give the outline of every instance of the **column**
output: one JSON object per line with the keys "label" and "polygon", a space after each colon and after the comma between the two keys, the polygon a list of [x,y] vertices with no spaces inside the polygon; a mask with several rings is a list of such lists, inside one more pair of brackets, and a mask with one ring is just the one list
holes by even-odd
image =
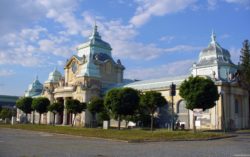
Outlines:
{"label": "column", "polygon": [[67,114],[66,103],[67,99],[65,97],[64,100],[64,105],[63,118],[63,125],[67,125]]}
{"label": "column", "polygon": [[[60,116],[59,118],[60,114],[58,113],[56,113],[55,118],[55,124],[59,124],[60,122]],[[54,118],[54,117],[53,116],[53,118]]]}

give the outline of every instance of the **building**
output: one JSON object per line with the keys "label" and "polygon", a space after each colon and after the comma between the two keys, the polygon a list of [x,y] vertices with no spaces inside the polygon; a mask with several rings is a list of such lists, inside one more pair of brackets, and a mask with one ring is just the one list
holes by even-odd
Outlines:
{"label": "building", "polygon": [[[174,98],[174,111],[178,116],[178,120],[188,128],[192,128],[193,112],[185,108],[185,102],[178,94],[178,88],[182,82],[190,76],[180,76],[174,77],[131,82],[127,81],[123,78],[123,72],[125,69],[120,60],[114,61],[111,53],[112,49],[109,43],[103,41],[97,29],[97,26],[95,26],[87,42],[79,45],[76,49],[77,53],[67,60],[64,69],[64,76],[56,69],[50,73],[48,78],[42,86],[37,77],[25,93],[25,96],[33,96],[31,97],[42,96],[47,97],[52,102],[61,102],[65,104],[66,100],[71,99],[77,99],[82,102],[88,102],[93,96],[97,96],[101,97],[107,90],[116,87],[131,87],[143,91],[147,91],[152,90],[160,92],[167,100],[171,100],[169,94],[169,86],[173,83],[177,85],[177,94]],[[237,66],[231,60],[229,51],[223,48],[217,43],[215,34],[212,33],[210,42],[207,48],[203,49],[200,53],[198,62],[193,64],[190,75],[207,77],[213,80],[217,86],[220,93],[220,99],[216,102],[216,106],[204,112],[198,117],[196,121],[198,128],[213,129],[222,129],[225,125],[226,129],[245,128],[249,127],[249,111],[248,92],[240,87],[237,82]],[[64,108],[64,112],[56,115],[56,124],[70,125],[72,116]],[[87,111],[76,116],[76,125],[88,126],[91,121],[91,114]],[[43,114],[42,123],[50,124],[53,120],[52,113]],[[164,112],[160,112],[167,108],[162,108],[158,115],[164,117]],[[168,121],[162,121],[163,124]]]}
{"label": "building", "polygon": [[16,102],[19,97],[17,96],[4,95],[0,95],[0,106],[4,108],[15,108]]}
{"label": "building", "polygon": [[[206,77],[212,79],[215,83],[218,89],[220,96],[219,100],[216,102],[216,106],[202,113],[201,117],[197,117],[197,122],[198,128],[207,129],[223,129],[224,126],[226,129],[230,129],[249,128],[249,98],[248,92],[240,87],[237,81],[237,66],[231,61],[231,57],[229,51],[223,48],[217,43],[215,34],[213,32],[211,36],[211,41],[207,48],[203,49],[200,53],[199,58],[197,63],[193,64],[191,71],[191,75],[196,76],[201,76]],[[180,76],[178,77],[168,78],[164,78],[152,80],[140,81],[132,83],[125,85],[125,87],[131,87],[140,90],[145,91],[152,90],[161,92],[164,97],[168,100],[172,100],[169,93],[169,86],[173,83],[177,85],[177,93],[174,99],[174,111],[178,116],[178,120],[184,124],[186,128],[193,128],[192,120],[193,122],[193,112],[185,108],[185,102],[179,95],[178,88],[182,82],[190,76]]]}

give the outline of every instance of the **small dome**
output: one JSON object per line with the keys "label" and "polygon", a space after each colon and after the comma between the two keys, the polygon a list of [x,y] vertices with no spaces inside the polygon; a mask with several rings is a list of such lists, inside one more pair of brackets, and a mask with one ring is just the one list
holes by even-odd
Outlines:
{"label": "small dome", "polygon": [[39,81],[37,76],[36,78],[33,82],[33,83],[30,84],[27,91],[25,92],[25,96],[27,97],[31,97],[36,96],[41,94],[43,89],[43,86]]}
{"label": "small dome", "polygon": [[55,67],[54,71],[53,71],[50,73],[47,81],[44,82],[46,83],[50,83],[50,82],[54,83],[55,82],[59,82],[59,81],[62,77],[62,75]]}
{"label": "small dome", "polygon": [[210,64],[216,62],[232,63],[231,58],[229,51],[221,47],[216,41],[216,37],[214,33],[212,33],[211,37],[211,41],[207,48],[204,49],[200,52],[198,64]]}

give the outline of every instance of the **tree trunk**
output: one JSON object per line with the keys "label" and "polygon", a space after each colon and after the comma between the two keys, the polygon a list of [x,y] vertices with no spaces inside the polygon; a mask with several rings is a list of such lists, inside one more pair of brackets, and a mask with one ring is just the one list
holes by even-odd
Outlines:
{"label": "tree trunk", "polygon": [[194,114],[193,117],[193,132],[196,133],[195,118]]}
{"label": "tree trunk", "polygon": [[92,116],[91,128],[94,128],[95,127],[94,124],[96,117],[95,115],[97,114],[93,113],[92,114],[93,118]]}
{"label": "tree trunk", "polygon": [[26,117],[25,122],[26,124],[28,122],[28,118],[27,113],[25,113]]}
{"label": "tree trunk", "polygon": [[40,126],[41,118],[41,113],[39,113],[39,124]]}
{"label": "tree trunk", "polygon": [[153,131],[153,119],[154,121],[153,117],[153,113],[151,113],[151,131]]}
{"label": "tree trunk", "polygon": [[55,121],[56,113],[53,113],[54,116],[53,121],[53,126],[55,126]]}
{"label": "tree trunk", "polygon": [[33,114],[32,117],[33,115],[32,124],[35,124],[35,111],[33,111]]}
{"label": "tree trunk", "polygon": [[121,124],[120,114],[118,117],[118,130],[120,130]]}

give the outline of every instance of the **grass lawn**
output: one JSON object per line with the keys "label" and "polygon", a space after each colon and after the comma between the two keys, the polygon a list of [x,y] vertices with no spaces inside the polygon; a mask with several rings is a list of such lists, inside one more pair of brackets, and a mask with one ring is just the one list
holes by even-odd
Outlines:
{"label": "grass lawn", "polygon": [[8,128],[19,129],[45,132],[54,133],[73,135],[81,136],[86,137],[92,137],[110,139],[129,141],[156,141],[177,140],[202,140],[214,138],[218,138],[227,137],[227,135],[220,133],[199,132],[195,134],[189,131],[169,131],[165,129],[162,129],[156,130],[152,132],[148,130],[134,129],[130,130],[124,129],[126,130],[120,130],[112,129],[106,130],[95,128],[69,127],[71,126],[57,126],[43,125],[21,124],[12,125],[0,124],[0,128]]}

